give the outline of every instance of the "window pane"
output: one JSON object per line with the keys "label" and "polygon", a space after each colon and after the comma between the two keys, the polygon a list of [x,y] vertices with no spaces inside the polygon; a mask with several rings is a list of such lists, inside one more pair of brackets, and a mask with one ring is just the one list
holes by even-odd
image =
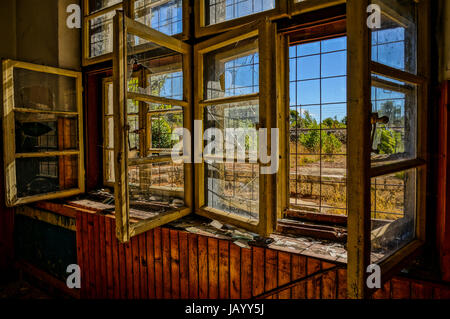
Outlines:
{"label": "window pane", "polygon": [[115,14],[115,11],[112,11],[96,17],[89,20],[89,57],[91,58],[103,55],[112,52],[113,48],[113,18]]}
{"label": "window pane", "polygon": [[290,141],[290,203],[292,208],[310,212],[339,215],[346,215],[346,179],[347,131],[346,126],[347,116],[346,93],[346,37],[313,42],[292,46],[290,50]]}
{"label": "window pane", "polygon": [[89,0],[89,12],[91,13],[102,9],[107,8],[114,5],[122,2],[122,0]]}
{"label": "window pane", "polygon": [[151,95],[174,99],[183,100],[183,74],[181,69],[177,71],[169,71],[172,70],[168,68],[165,70],[163,70],[159,73],[154,73],[148,76],[148,82],[151,88]]}
{"label": "window pane", "polygon": [[275,0],[206,0],[205,3],[206,25],[210,25],[237,18],[268,10],[275,8]]}
{"label": "window pane", "polygon": [[[256,162],[258,146],[256,127],[259,122],[259,108],[258,101],[209,106],[205,107],[205,129],[209,131],[216,129],[211,138],[205,145],[214,142],[217,147],[210,149],[206,145],[205,156],[206,193],[206,206],[244,217],[258,220],[259,209],[259,166]],[[222,144],[220,144],[220,137],[215,134],[222,135]],[[221,145],[222,154],[218,149]]]}
{"label": "window pane", "polygon": [[182,0],[140,0],[134,1],[135,20],[168,35],[172,35],[182,33]]}
{"label": "window pane", "polygon": [[128,166],[128,177],[130,208],[130,217],[134,222],[155,217],[159,214],[184,206],[184,165],[170,162],[163,162],[161,163],[148,163]]}
{"label": "window pane", "polygon": [[49,193],[71,189],[78,188],[78,155],[66,155],[68,156],[28,158],[20,158],[16,159],[16,173],[17,197],[24,197]]}
{"label": "window pane", "polygon": [[127,47],[128,53],[127,68],[128,80],[131,81],[140,70],[146,74],[147,81],[135,81],[128,86],[128,91],[138,93],[181,100],[183,99],[183,62],[182,55],[176,52],[145,40],[137,36],[128,34]]}
{"label": "window pane", "polygon": [[40,113],[24,113],[16,112],[15,119],[16,153],[32,153],[71,150],[76,150],[79,148],[78,141],[78,116],[64,116],[52,114]]}
{"label": "window pane", "polygon": [[402,160],[415,158],[416,154],[417,132],[417,86],[397,81],[393,81],[387,78],[378,76],[372,76],[372,108],[373,116],[380,118],[384,117],[385,121],[379,119],[377,124],[373,142],[372,165],[375,166]]}
{"label": "window pane", "polygon": [[109,150],[105,152],[106,159],[105,163],[106,167],[105,172],[106,176],[105,177],[105,181],[110,183],[114,183],[115,179],[114,162],[114,152],[113,150]]}
{"label": "window pane", "polygon": [[416,202],[416,169],[402,171],[389,175],[373,178],[371,188],[371,225],[372,251],[371,258],[371,262],[376,262],[391,255],[415,238]]}
{"label": "window pane", "polygon": [[14,107],[48,111],[71,112],[77,112],[77,95],[76,78],[52,74],[20,68],[14,68],[13,74],[14,82]]}
{"label": "window pane", "polygon": [[256,38],[244,40],[208,54],[205,57],[205,61],[204,76],[206,80],[205,85],[205,99],[211,99],[250,94],[259,92],[259,65],[258,42]]}
{"label": "window pane", "polygon": [[172,148],[182,140],[178,135],[173,134],[175,129],[183,127],[183,113],[181,109],[177,111],[173,110],[174,113],[160,114],[154,115],[150,114],[149,119],[149,124],[151,128],[151,143],[148,151],[153,155],[171,154]]}
{"label": "window pane", "polygon": [[416,73],[417,60],[416,56],[417,50],[417,42],[416,9],[417,11],[416,3],[412,0],[400,0],[394,1],[378,0],[372,2],[381,5],[381,29],[373,29],[372,34],[372,60],[386,65],[395,68],[412,73]]}

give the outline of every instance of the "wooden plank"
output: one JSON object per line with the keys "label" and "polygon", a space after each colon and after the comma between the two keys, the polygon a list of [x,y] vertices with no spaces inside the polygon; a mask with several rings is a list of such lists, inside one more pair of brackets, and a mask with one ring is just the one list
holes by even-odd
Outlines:
{"label": "wooden plank", "polygon": [[127,103],[125,91],[127,90],[125,70],[126,50],[126,36],[124,33],[124,13],[118,11],[114,17],[113,24],[114,31],[113,36],[114,49],[113,60],[114,110],[114,155],[115,160],[114,164],[115,174],[114,192],[115,196],[115,210],[116,224],[118,237],[121,242],[127,242],[130,238],[129,216],[128,212],[129,208],[129,203],[127,177],[128,146],[126,140],[125,134],[128,123],[125,123],[126,116],[124,113]]}
{"label": "wooden plank", "polygon": [[199,260],[198,253],[199,249],[198,242],[198,235],[189,233],[188,236],[189,273],[189,299],[195,299],[199,298],[199,275],[200,271],[199,266]]}
{"label": "wooden plank", "polygon": [[134,237],[130,240],[131,246],[132,259],[133,279],[133,298],[135,299],[139,299],[140,297],[140,272],[139,251],[139,237]]}
{"label": "wooden plank", "polygon": [[208,290],[208,245],[207,238],[199,235],[198,240],[198,256],[199,278],[199,299],[206,299],[209,297]]}
{"label": "wooden plank", "polygon": [[94,268],[95,277],[94,275],[95,281],[95,285],[94,289],[95,293],[95,298],[101,298],[101,291],[102,283],[100,261],[100,253],[99,236],[100,238],[99,231],[99,219],[98,215],[91,215],[92,219],[93,227],[93,238],[94,260],[95,270]]}
{"label": "wooden plank", "polygon": [[106,258],[105,227],[105,216],[98,216],[99,232],[98,236],[99,236],[99,267],[97,271],[100,275],[100,284],[99,282],[100,290],[100,298],[105,299],[107,293],[106,270]]}
{"label": "wooden plank", "polygon": [[[278,264],[278,256],[277,251],[270,249],[265,249],[265,268],[264,277],[265,275],[264,282],[264,291],[268,291],[273,289],[277,287],[277,280],[278,270],[277,272]],[[277,299],[277,294],[274,295],[267,298],[268,299]]]}
{"label": "wooden plank", "polygon": [[411,299],[431,299],[433,291],[432,293],[433,288],[424,284],[415,282],[411,282]]}
{"label": "wooden plank", "polygon": [[347,245],[348,253],[347,290],[349,298],[356,299],[365,298],[366,282],[366,268],[370,261],[370,154],[371,150],[369,113],[371,112],[370,97],[370,78],[369,65],[370,61],[369,42],[369,30],[366,25],[368,0],[347,0],[347,65],[348,70],[347,85],[348,126],[347,167],[348,172],[347,183],[348,211],[352,212],[348,217],[348,234]]}
{"label": "wooden plank", "polygon": [[218,255],[218,240],[213,238],[207,237],[208,253],[208,283],[209,299],[217,299],[219,296],[219,285],[218,270],[219,266]]}
{"label": "wooden plank", "polygon": [[[189,105],[186,101],[182,100],[178,100],[169,98],[154,96],[149,95],[141,93],[129,92],[127,92],[127,97],[128,99],[132,99],[138,101],[153,103],[167,105],[186,107],[189,107]],[[168,114],[168,112],[174,112],[174,110],[173,110],[167,109],[169,110],[161,110],[151,112],[153,113],[163,113]],[[176,110],[176,112],[180,112],[180,110]]]}
{"label": "wooden plank", "polygon": [[178,231],[174,230],[170,230],[170,251],[171,273],[171,283],[172,299],[180,299],[180,275],[179,244]]}
{"label": "wooden plank", "polygon": [[336,299],[337,297],[336,290],[337,292],[337,281],[336,283],[337,275],[337,270],[333,270],[335,271],[330,271],[323,274],[322,279],[322,285],[321,298],[324,299]]}
{"label": "wooden plank", "polygon": [[[83,214],[79,213],[76,216],[76,228],[77,228],[76,232],[77,254],[77,262],[80,267],[81,273],[81,285],[80,294],[81,298],[86,298],[86,284],[87,280],[86,275],[86,271],[87,267],[86,266],[87,260],[84,259],[84,254],[87,249],[85,246],[85,239],[84,241],[85,234],[83,230]],[[5,216],[5,214],[2,215]]]}
{"label": "wooden plank", "polygon": [[111,231],[112,254],[112,261],[113,269],[112,267],[113,275],[113,286],[114,292],[113,290],[114,299],[118,299],[121,298],[121,286],[120,275],[119,246],[118,238],[117,240],[115,229],[116,231],[115,223],[115,219],[110,219]]}
{"label": "wooden plank", "polygon": [[383,285],[383,287],[379,289],[372,295],[372,299],[391,299],[391,283],[392,282],[388,281]]}
{"label": "wooden plank", "polygon": [[240,299],[241,297],[240,291],[241,287],[240,283],[241,269],[241,255],[240,257],[241,248],[234,244],[230,244],[229,251],[229,263],[230,285],[230,299]]}
{"label": "wooden plank", "polygon": [[446,300],[450,299],[450,289],[446,287],[435,287],[433,290],[433,299],[441,300]]}
{"label": "wooden plank", "polygon": [[157,299],[159,299],[164,298],[163,287],[163,274],[162,253],[161,230],[161,228],[156,228],[154,231],[154,251],[155,273],[155,295]]}
{"label": "wooden plank", "polygon": [[162,281],[163,287],[163,295],[164,299],[168,299],[172,297],[171,288],[171,278],[170,255],[170,236],[169,229],[165,228],[161,228],[162,248],[162,267],[163,283]]}
{"label": "wooden plank", "polygon": [[87,217],[88,240],[89,250],[88,248],[89,254],[89,278],[88,297],[91,298],[95,298],[96,294],[95,293],[96,283],[97,285],[96,278],[96,269],[95,260],[94,241],[95,243],[94,234],[94,230],[93,215],[89,214]]}
{"label": "wooden plank", "polygon": [[[279,251],[278,254],[278,286],[284,285],[289,283],[291,280],[291,258],[292,254],[284,252]],[[281,299],[290,299],[291,297],[291,289],[288,289],[278,294],[278,298]]]}
{"label": "wooden plank", "polygon": [[[291,274],[292,280],[296,280],[302,278],[306,276],[306,257],[299,255],[292,255],[291,270]],[[306,297],[306,284],[307,283],[303,282],[297,285],[291,289],[291,293],[292,299],[305,299]]]}
{"label": "wooden plank", "polygon": [[[262,128],[267,128],[267,154],[274,154],[278,165],[279,157],[278,142],[272,134],[272,128],[277,128],[278,123],[276,114],[277,96],[276,73],[277,75],[276,62],[276,45],[277,41],[276,24],[266,20],[259,25],[259,32],[260,68],[260,93],[259,110],[260,124]],[[260,192],[259,197],[260,202],[258,232],[261,236],[266,237],[270,235],[275,229],[276,222],[277,198],[277,174],[269,173],[271,174],[260,174],[259,189]],[[263,166],[273,165],[274,163],[260,165],[262,170],[268,168]],[[276,147],[272,148],[272,141],[275,140]]]}
{"label": "wooden plank", "polygon": [[147,249],[147,234],[142,234],[138,236],[139,244],[139,260],[138,260],[140,267],[140,298],[143,299],[148,299],[148,272]]}
{"label": "wooden plank", "polygon": [[253,278],[252,274],[253,266],[253,253],[252,249],[245,248],[241,248],[241,263],[240,267],[241,273],[240,277],[241,295],[241,299],[251,299],[253,292]]}
{"label": "wooden plank", "polygon": [[[321,276],[319,275],[307,280],[306,282],[307,294],[307,299],[320,299],[321,297],[320,292],[321,294]],[[308,276],[318,272],[321,271],[321,262],[318,260],[314,258],[309,258],[308,256],[307,261],[307,274]]]}
{"label": "wooden plank", "polygon": [[[126,299],[128,294],[127,293],[127,270],[126,263],[125,244],[122,243],[118,241],[118,252],[119,270],[120,294],[120,298],[122,299]],[[116,227],[116,233],[117,231],[117,225]],[[117,220],[114,221],[117,223]]]}
{"label": "wooden plank", "polygon": [[154,241],[155,235],[154,236],[155,230],[150,230],[144,234],[146,237],[146,244],[147,266],[147,271],[148,285],[147,283],[148,292],[147,294],[148,298],[152,299],[156,298],[155,275],[155,270],[156,260],[154,247],[155,247]]}
{"label": "wooden plank", "polygon": [[129,33],[136,35],[150,42],[169,49],[183,54],[187,54],[190,50],[190,46],[186,43],[149,27],[141,23],[131,19],[127,17],[125,17],[126,26]]}
{"label": "wooden plank", "polygon": [[219,261],[218,265],[219,269],[218,268],[219,284],[219,299],[230,299],[230,288],[229,290],[230,275],[229,262],[230,264],[229,251],[229,240],[219,240]]}
{"label": "wooden plank", "polygon": [[265,285],[264,286],[265,273],[264,269],[265,265],[265,249],[260,247],[252,247],[252,272],[253,283],[252,292],[252,296],[256,296],[264,293]]}
{"label": "wooden plank", "polygon": [[111,218],[105,217],[105,255],[106,265],[105,263],[106,271],[106,298],[110,299],[114,298],[113,273],[114,264],[113,266],[112,240],[116,238],[112,238],[113,234],[111,226],[112,226],[111,222]]}
{"label": "wooden plank", "polygon": [[180,286],[180,299],[189,299],[189,264],[188,241],[188,233],[181,231],[178,233],[179,245],[179,252]]}
{"label": "wooden plank", "polygon": [[337,286],[338,284],[337,291],[337,299],[347,299],[347,274],[346,269],[338,269],[337,274]]}
{"label": "wooden plank", "polygon": [[125,268],[127,284],[126,286],[127,296],[128,299],[133,299],[134,297],[134,286],[133,265],[133,261],[132,246],[131,241],[129,241],[125,243],[124,242],[125,264]]}
{"label": "wooden plank", "polygon": [[410,282],[411,281],[394,278],[391,280],[392,290],[392,299],[410,299],[411,295],[411,291]]}

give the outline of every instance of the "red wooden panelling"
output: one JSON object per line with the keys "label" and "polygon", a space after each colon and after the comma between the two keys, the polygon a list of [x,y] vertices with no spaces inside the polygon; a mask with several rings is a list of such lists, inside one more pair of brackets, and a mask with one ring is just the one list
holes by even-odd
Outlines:
{"label": "red wooden panelling", "polygon": [[188,242],[188,237],[186,232],[179,232],[178,236],[179,240],[179,260],[180,282],[180,299],[189,299],[189,265]]}
{"label": "red wooden panelling", "polygon": [[442,280],[450,282],[450,200],[450,187],[448,186],[450,181],[450,139],[448,138],[449,130],[448,128],[450,119],[450,114],[449,110],[450,104],[450,81],[445,81],[442,85],[439,106],[439,152],[438,175],[439,177],[437,181],[438,185],[437,190],[437,215],[436,228],[437,234],[436,238],[437,249],[439,253]]}
{"label": "red wooden panelling", "polygon": [[229,241],[224,240],[220,240],[219,243],[219,299],[228,299],[230,294],[229,284],[230,280],[229,271],[229,259],[230,261],[229,252]]}
{"label": "red wooden panelling", "polygon": [[188,233],[188,245],[189,253],[188,251],[189,267],[189,298],[192,299],[197,299],[199,296],[199,264],[198,253],[199,249],[198,240],[198,236],[193,234]]}
{"label": "red wooden panelling", "polygon": [[170,254],[171,264],[171,281],[172,299],[180,299],[180,279],[179,254],[179,250],[178,231],[170,230],[170,238],[171,250]]}
{"label": "red wooden panelling", "polygon": [[154,248],[155,270],[155,284],[156,298],[159,299],[163,298],[163,270],[162,261],[161,228],[156,228],[154,231]]}
{"label": "red wooden panelling", "polygon": [[[78,260],[82,273],[81,298],[181,298],[186,299],[209,298],[248,298],[255,297],[298,279],[313,276],[283,291],[278,291],[268,298],[317,299],[346,299],[346,270],[342,268],[334,269],[335,264],[314,258],[260,247],[242,248],[228,241],[188,233],[166,228],[157,228],[132,238],[130,242],[125,244],[119,243],[115,236],[115,223],[113,218],[83,212],[76,215],[77,227],[77,246]],[[441,285],[395,277],[372,295],[373,299],[392,299],[450,298],[450,288]]]}
{"label": "red wooden panelling", "polygon": [[230,255],[229,259],[230,269],[230,299],[241,299],[241,280],[240,282],[241,274],[241,248],[236,245],[231,243],[230,246],[230,252],[229,250]]}
{"label": "red wooden panelling", "polygon": [[212,238],[208,238],[207,242],[208,246],[208,279],[209,299],[216,299],[219,297],[218,284],[219,279],[218,276],[218,240]]}
{"label": "red wooden panelling", "polygon": [[198,281],[199,289],[198,293],[200,299],[208,299],[208,242],[207,244],[208,238],[199,235],[198,240]]}

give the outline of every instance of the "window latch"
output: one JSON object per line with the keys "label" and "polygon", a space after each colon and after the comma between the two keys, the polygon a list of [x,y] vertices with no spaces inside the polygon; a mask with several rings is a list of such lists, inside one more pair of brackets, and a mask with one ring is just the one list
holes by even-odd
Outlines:
{"label": "window latch", "polygon": [[379,152],[378,145],[376,149],[373,149],[373,145],[374,139],[376,132],[377,128],[377,124],[385,124],[389,123],[389,118],[390,117],[386,116],[379,117],[379,114],[376,112],[370,114],[370,119],[372,127],[371,136],[371,146],[372,150],[371,151],[378,154]]}

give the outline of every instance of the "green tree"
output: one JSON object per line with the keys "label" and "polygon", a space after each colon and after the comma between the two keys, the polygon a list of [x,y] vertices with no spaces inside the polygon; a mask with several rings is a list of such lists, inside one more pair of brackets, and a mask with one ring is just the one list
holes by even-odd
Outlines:
{"label": "green tree", "polygon": [[392,133],[392,132],[385,128],[383,128],[380,132],[380,142],[378,146],[378,149],[381,154],[393,154],[396,150],[396,140]]}

